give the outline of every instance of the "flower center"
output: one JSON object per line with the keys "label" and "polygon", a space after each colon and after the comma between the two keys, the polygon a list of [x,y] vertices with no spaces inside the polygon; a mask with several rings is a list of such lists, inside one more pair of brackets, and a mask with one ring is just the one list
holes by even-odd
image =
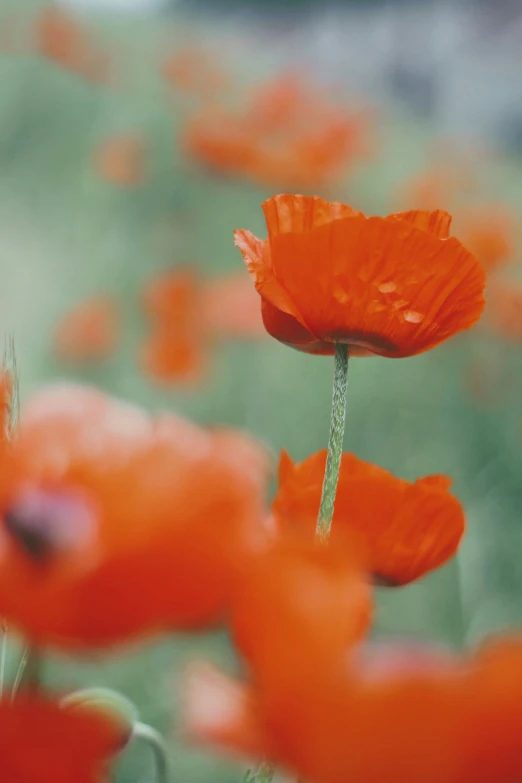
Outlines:
{"label": "flower center", "polygon": [[81,494],[66,490],[48,490],[29,488],[23,491],[4,515],[4,525],[10,535],[23,550],[28,555],[35,561],[43,561],[56,552],[81,548],[91,539],[95,525],[95,516],[89,505]]}

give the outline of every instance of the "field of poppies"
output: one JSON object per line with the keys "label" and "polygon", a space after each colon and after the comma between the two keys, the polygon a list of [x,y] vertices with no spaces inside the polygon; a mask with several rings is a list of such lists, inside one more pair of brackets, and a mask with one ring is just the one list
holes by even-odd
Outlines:
{"label": "field of poppies", "polygon": [[314,81],[314,63],[299,69],[249,29],[174,17],[167,22],[74,16],[48,3],[0,4],[0,328],[6,339],[0,386],[3,416],[0,477],[0,778],[8,783],[137,783],[147,781],[266,783],[275,778],[323,783],[516,783],[522,778],[522,635],[521,503],[522,499],[522,295],[521,258],[522,170],[519,161],[438,136],[434,129],[337,85]]}

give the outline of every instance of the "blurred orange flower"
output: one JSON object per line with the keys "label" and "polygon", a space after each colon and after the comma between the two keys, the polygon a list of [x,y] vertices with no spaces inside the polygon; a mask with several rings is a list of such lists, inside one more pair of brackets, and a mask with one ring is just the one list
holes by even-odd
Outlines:
{"label": "blurred orange flower", "polygon": [[495,271],[515,259],[516,247],[516,222],[514,217],[508,209],[503,209],[499,206],[485,206],[472,208],[459,214],[458,218],[459,232],[463,242],[476,257],[488,273]]}
{"label": "blurred orange flower", "polygon": [[[341,547],[336,540],[327,546],[292,537],[281,537],[274,541],[268,550],[248,564],[248,568],[244,569],[232,603],[231,626],[234,639],[239,649],[251,667],[257,681],[267,681],[273,686],[292,677],[304,678],[312,671],[321,670],[336,654],[343,654],[349,645],[359,641],[368,631],[373,609],[368,581],[354,554],[353,541],[348,538]],[[296,658],[294,639],[304,640]],[[348,556],[347,551],[351,544],[352,555]]]}
{"label": "blurred orange flower", "polygon": [[260,156],[256,141],[256,131],[237,117],[228,113],[222,109],[213,106],[204,109],[188,119],[182,132],[181,145],[187,155],[203,163],[215,172],[227,175],[239,175],[248,176],[258,168]]}
{"label": "blurred orange flower", "polygon": [[368,141],[369,117],[349,112],[326,99],[324,93],[313,89],[301,78],[294,74],[284,74],[255,89],[241,112],[237,113],[221,108],[212,107],[191,118],[185,129],[183,143],[188,154],[200,160],[218,172],[247,177],[261,184],[281,185],[287,187],[319,187],[336,178],[344,167],[369,149]]}
{"label": "blurred orange flower", "polygon": [[[522,775],[522,759],[519,741],[522,724],[522,641],[517,637],[496,641],[468,660],[438,649],[387,644],[360,647],[326,671],[313,672],[299,683],[292,678],[273,689],[236,682],[208,666],[194,668],[188,680],[186,696],[186,727],[192,738],[251,755],[265,755],[303,779],[332,783],[378,783],[383,780],[399,783],[488,783],[497,779],[503,783],[518,783]],[[296,659],[307,649],[302,638],[293,640]]]}
{"label": "blurred orange flower", "polygon": [[61,359],[72,362],[87,362],[103,360],[111,355],[115,350],[119,337],[119,314],[116,302],[108,296],[95,296],[78,304],[66,314],[58,324],[55,330],[53,342],[55,352]]}
{"label": "blurred orange flower", "polygon": [[200,380],[204,376],[207,354],[213,342],[220,339],[235,338],[257,339],[266,335],[260,315],[257,295],[246,277],[236,273],[209,280],[202,279],[194,268],[186,267],[161,273],[151,280],[143,291],[143,305],[152,325],[152,330],[143,347],[142,354],[142,365],[146,373],[155,380],[191,383]]}
{"label": "blurred orange flower", "polygon": [[106,139],[99,144],[94,153],[94,163],[95,169],[100,176],[110,184],[120,187],[136,187],[144,181],[146,174],[146,150],[143,138],[137,134],[119,134]]}
{"label": "blurred orange flower", "polygon": [[263,204],[269,239],[260,240],[249,231],[236,230],[235,239],[261,298],[263,321],[268,332],[281,342],[304,352],[332,355],[336,341],[364,349],[380,355],[399,358],[414,355],[433,348],[455,334],[474,325],[483,312],[485,275],[481,266],[457,239],[449,236],[451,216],[443,211],[430,212],[414,211],[382,217],[367,217],[343,204],[327,202],[317,197],[277,195]]}
{"label": "blurred orange flower", "polygon": [[56,783],[103,783],[107,778],[107,763],[118,749],[118,729],[106,717],[91,711],[74,712],[63,708],[51,701],[19,696],[14,701],[8,700],[0,701],[0,763],[1,779],[7,783],[31,783],[46,780]]}
{"label": "blurred orange flower", "polygon": [[100,647],[158,631],[204,627],[219,620],[228,606],[240,563],[265,542],[263,495],[270,461],[262,447],[243,433],[224,431],[209,432],[171,414],[152,419],[143,411],[88,387],[60,385],[38,392],[23,412],[17,435],[2,459],[0,475],[0,615],[35,641],[75,648]]}
{"label": "blurred orange flower", "polygon": [[102,82],[106,80],[109,60],[106,55],[98,50],[92,41],[90,36],[78,20],[73,16],[57,5],[52,4],[43,8],[35,17],[33,31],[36,51],[42,57],[52,61],[65,69],[76,73],[92,82]]}
{"label": "blurred orange flower", "polygon": [[141,367],[146,376],[157,382],[169,384],[170,383],[193,385],[202,382],[205,377],[206,369],[206,362],[205,347],[197,337],[190,333],[174,327],[161,325],[154,328],[142,345],[140,356]]}
{"label": "blurred orange flower", "polygon": [[[348,532],[358,539],[366,555],[367,567],[377,581],[390,585],[402,585],[424,576],[428,572],[439,567],[455,554],[465,529],[464,512],[458,500],[448,492],[452,480],[442,475],[427,476],[410,483],[375,465],[359,459],[354,454],[344,453],[342,457],[331,534],[333,539]],[[314,534],[320,502],[327,452],[323,450],[308,457],[301,463],[294,463],[286,452],[281,452],[278,487],[273,503],[272,510],[279,529],[303,532],[311,538]]]}

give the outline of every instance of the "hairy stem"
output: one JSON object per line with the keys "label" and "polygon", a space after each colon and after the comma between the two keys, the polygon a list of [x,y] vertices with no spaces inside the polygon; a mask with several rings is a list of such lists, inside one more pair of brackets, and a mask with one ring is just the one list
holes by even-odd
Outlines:
{"label": "hairy stem", "polygon": [[333,515],[343,446],[348,378],[348,365],[349,351],[347,345],[336,343],[335,348],[335,359],[332,406],[327,458],[319,512],[316,529],[316,538],[321,541],[326,541],[329,537]]}
{"label": "hairy stem", "polygon": [[168,751],[163,736],[155,729],[147,724],[138,721],[134,724],[133,731],[133,738],[142,741],[148,745],[153,754],[154,759],[157,783],[169,783],[170,777]]}

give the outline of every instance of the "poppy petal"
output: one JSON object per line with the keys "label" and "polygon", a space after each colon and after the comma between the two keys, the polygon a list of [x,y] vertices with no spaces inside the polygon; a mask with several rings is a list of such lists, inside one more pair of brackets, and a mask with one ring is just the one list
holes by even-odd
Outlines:
{"label": "poppy petal", "polygon": [[[412,484],[375,465],[359,460],[354,454],[342,454],[332,531],[332,541],[348,532],[357,537],[365,551],[369,570],[378,584],[390,586],[408,583],[439,567],[455,554],[464,532],[465,524],[464,512],[458,500],[448,492],[451,482],[447,476],[435,475],[419,479]],[[294,530],[313,538],[319,506],[326,460],[326,449],[314,454],[297,464],[284,452],[281,457],[278,489],[271,507],[280,530]]]}
{"label": "poppy petal", "polygon": [[442,241],[406,222],[378,218],[350,217],[325,224],[306,234],[280,234],[271,241],[272,262],[275,276],[299,312],[305,314],[307,328],[321,340],[355,344],[379,354],[398,357],[413,355],[432,348],[456,332],[472,326],[482,314],[484,304],[483,289],[485,282],[484,272],[470,253],[454,238]]}
{"label": "poppy petal", "polygon": [[421,210],[410,210],[410,211],[395,213],[388,216],[388,219],[399,219],[409,222],[418,228],[436,236],[440,239],[449,239],[452,216],[447,212],[443,210],[435,210],[431,211]]}
{"label": "poppy petal", "polygon": [[281,234],[291,234],[307,232],[324,224],[343,218],[350,217],[363,214],[339,202],[329,202],[317,197],[286,194],[281,194],[268,199],[262,206],[265,216],[269,239],[272,240]]}
{"label": "poppy petal", "polygon": [[282,312],[292,316],[306,328],[302,318],[291,299],[277,280],[273,273],[268,242],[257,239],[250,231],[236,230],[234,234],[235,244],[240,250],[248,270],[255,284],[257,290],[261,296]]}

